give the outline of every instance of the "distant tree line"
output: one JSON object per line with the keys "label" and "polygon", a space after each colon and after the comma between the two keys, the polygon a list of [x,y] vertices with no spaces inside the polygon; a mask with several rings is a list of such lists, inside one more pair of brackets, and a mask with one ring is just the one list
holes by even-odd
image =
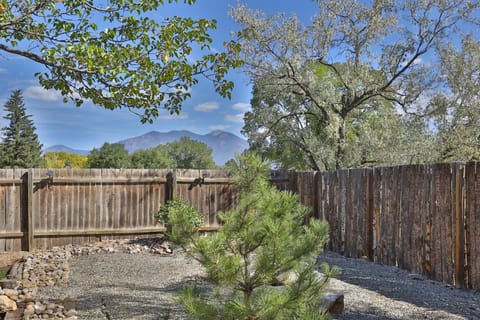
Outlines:
{"label": "distant tree line", "polygon": [[98,149],[94,148],[90,153],[86,162],[86,167],[91,168],[170,168],[193,169],[211,169],[216,167],[212,154],[213,150],[204,143],[183,136],[179,141],[172,142],[165,144],[161,144],[156,147],[136,151],[131,154],[128,153],[123,144],[113,143],[115,144],[104,143],[102,147]]}
{"label": "distant tree line", "polygon": [[21,91],[16,89],[5,104],[4,109],[5,114],[3,118],[9,123],[1,129],[0,150],[0,168],[33,168],[37,167],[56,168],[170,168],[193,169],[211,169],[216,167],[212,154],[213,150],[205,144],[186,137],[174,142],[159,145],[154,148],[137,151],[129,154],[122,144],[115,144],[104,143],[101,148],[95,148],[87,155],[82,155],[64,152],[46,152],[42,154],[42,145],[39,141],[31,115],[27,114]]}

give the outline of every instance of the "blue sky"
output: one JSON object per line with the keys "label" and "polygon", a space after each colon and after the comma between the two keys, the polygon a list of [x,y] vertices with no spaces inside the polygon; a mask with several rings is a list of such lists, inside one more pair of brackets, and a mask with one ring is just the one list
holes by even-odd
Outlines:
{"label": "blue sky", "polygon": [[[4,115],[3,106],[13,90],[22,89],[27,111],[32,116],[41,143],[46,147],[61,144],[77,149],[90,150],[95,147],[99,147],[105,142],[111,143],[154,130],[164,132],[172,130],[188,130],[200,134],[205,134],[217,129],[227,131],[240,136],[243,125],[243,113],[248,111],[251,94],[251,87],[246,76],[239,71],[231,72],[230,79],[235,82],[235,88],[231,100],[221,98],[213,89],[209,83],[202,82],[191,90],[192,97],[183,106],[182,112],[177,117],[164,113],[152,124],[142,124],[137,116],[126,110],[119,109],[111,111],[87,102],[80,108],[75,107],[73,103],[63,103],[61,95],[54,91],[46,91],[40,87],[34,76],[35,72],[42,71],[42,67],[23,58],[2,53],[0,57],[0,114],[0,128],[7,125]],[[229,6],[236,6],[236,0],[199,0],[192,6],[175,4],[166,6],[158,12],[159,16],[169,15],[174,12],[179,15],[217,19],[217,29],[212,34],[215,46],[221,49],[223,41],[230,38],[230,33],[238,28],[228,15]],[[316,2],[309,0],[243,0],[249,8],[261,9],[268,14],[279,12],[294,13],[307,23],[316,10]]]}

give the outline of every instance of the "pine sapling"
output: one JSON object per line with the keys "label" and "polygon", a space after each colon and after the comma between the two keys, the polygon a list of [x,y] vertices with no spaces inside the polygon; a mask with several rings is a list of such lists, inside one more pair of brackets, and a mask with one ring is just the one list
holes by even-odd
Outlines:
{"label": "pine sapling", "polygon": [[184,239],[177,242],[184,245],[191,256],[200,262],[207,272],[208,279],[217,285],[218,290],[216,294],[204,295],[194,288],[186,288],[177,299],[194,319],[262,319],[323,319],[327,316],[322,309],[322,293],[327,285],[329,279],[335,272],[326,265],[322,266],[322,274],[317,271],[319,266],[314,262],[328,240],[328,224],[313,218],[305,225],[310,210],[301,204],[297,196],[290,192],[280,191],[270,184],[268,176],[268,164],[264,163],[257,155],[245,153],[237,158],[234,169],[240,194],[240,199],[237,209],[221,213],[219,217],[223,223],[218,232],[207,236],[196,236],[188,235],[188,241]]}

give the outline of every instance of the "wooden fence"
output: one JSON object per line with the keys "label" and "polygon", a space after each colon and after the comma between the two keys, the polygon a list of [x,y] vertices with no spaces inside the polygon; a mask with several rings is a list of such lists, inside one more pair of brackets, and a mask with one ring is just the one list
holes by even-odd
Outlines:
{"label": "wooden fence", "polygon": [[319,172],[291,173],[293,181],[289,184],[305,205],[312,206],[315,217],[327,220],[331,227],[329,248],[348,257],[363,257],[376,262],[391,265],[460,287],[480,289],[480,162],[406,166]]}
{"label": "wooden fence", "polygon": [[[43,249],[66,244],[79,244],[95,240],[157,235],[165,230],[155,221],[154,215],[167,200],[181,197],[205,214],[204,230],[214,230],[219,227],[216,212],[235,207],[236,195],[225,172],[218,170],[201,171],[197,170],[187,170],[97,169],[58,169],[54,170],[38,169],[1,169],[0,174],[0,251],[13,251]],[[202,179],[202,184],[197,184],[193,187],[195,179]]]}
{"label": "wooden fence", "polygon": [[[272,172],[272,181],[279,189],[295,191],[303,203],[312,208],[312,216],[327,220],[330,225],[330,249],[350,257],[365,257],[372,261],[392,265],[461,287],[480,289],[480,162],[459,163],[344,170],[329,172]],[[0,170],[0,251],[32,250],[71,243],[78,244],[94,240],[157,235],[165,229],[154,220],[154,215],[165,201],[174,198],[184,198],[205,215],[204,231],[215,230],[219,227],[217,212],[236,207],[238,195],[226,172],[217,170],[125,170],[101,169],[84,170],[60,169],[52,171],[53,181],[49,178],[45,169],[9,170]]]}

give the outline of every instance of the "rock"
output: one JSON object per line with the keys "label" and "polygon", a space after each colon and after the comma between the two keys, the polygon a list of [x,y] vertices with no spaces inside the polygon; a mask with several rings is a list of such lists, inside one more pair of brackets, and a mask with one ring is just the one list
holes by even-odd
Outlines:
{"label": "rock", "polygon": [[46,306],[42,304],[38,303],[36,303],[35,307],[36,313],[41,313],[45,312],[46,308]]}
{"label": "rock", "polygon": [[1,279],[0,282],[0,287],[6,289],[14,289],[19,286],[19,281],[15,279]]}
{"label": "rock", "polygon": [[33,307],[30,307],[29,309],[28,305],[26,309],[25,307],[24,314],[24,319],[30,319],[35,313],[35,311]]}
{"label": "rock", "polygon": [[68,318],[73,317],[77,315],[77,311],[75,309],[71,309],[67,311],[63,314]]}
{"label": "rock", "polygon": [[18,309],[14,311],[8,311],[5,316],[4,320],[18,320],[22,319],[23,310],[19,309]]}
{"label": "rock", "polygon": [[295,271],[292,270],[282,273],[272,280],[271,285],[276,286],[281,286],[289,284],[294,282],[297,281],[298,277],[298,273]]}
{"label": "rock", "polygon": [[16,261],[9,270],[7,274],[7,278],[10,279],[16,279],[20,280],[23,279],[23,272],[25,261],[26,260],[23,259]]}
{"label": "rock", "polygon": [[19,294],[18,290],[12,289],[4,289],[2,293],[10,299],[16,301],[19,299]]}
{"label": "rock", "polygon": [[12,300],[8,297],[5,295],[0,295],[0,312],[13,311],[17,310],[17,306],[16,302]]}
{"label": "rock", "polygon": [[49,310],[53,310],[56,309],[57,305],[54,303],[47,303],[49,304],[45,307]]}

